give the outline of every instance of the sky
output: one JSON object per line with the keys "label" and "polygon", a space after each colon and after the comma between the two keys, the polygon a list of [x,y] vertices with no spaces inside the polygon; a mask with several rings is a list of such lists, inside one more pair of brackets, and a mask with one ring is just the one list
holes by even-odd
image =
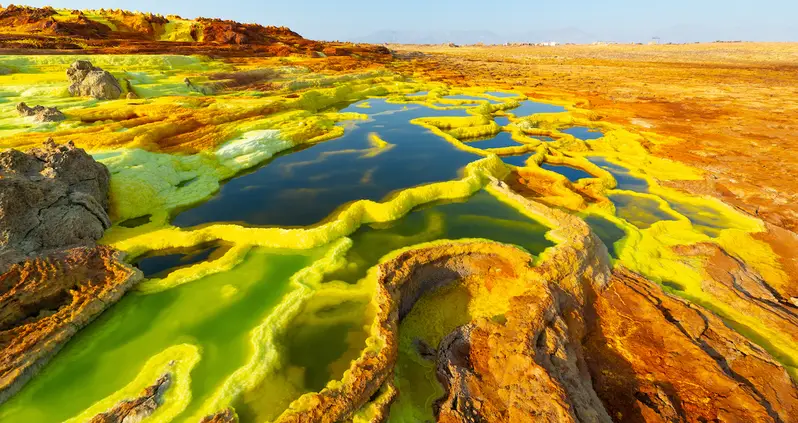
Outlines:
{"label": "sky", "polygon": [[526,41],[513,38],[548,37],[569,38],[570,34],[580,33],[586,41],[647,41],[658,35],[664,42],[712,41],[717,39],[756,41],[798,41],[798,0],[657,0],[645,1],[623,0],[504,0],[500,1],[452,0],[235,0],[231,1],[171,0],[23,0],[15,3],[71,9],[116,8],[164,14],[177,14],[187,18],[216,17],[266,25],[286,26],[308,38],[321,40],[390,41],[368,38],[418,38],[428,34],[433,38],[468,38],[469,34],[480,30],[489,41]]}

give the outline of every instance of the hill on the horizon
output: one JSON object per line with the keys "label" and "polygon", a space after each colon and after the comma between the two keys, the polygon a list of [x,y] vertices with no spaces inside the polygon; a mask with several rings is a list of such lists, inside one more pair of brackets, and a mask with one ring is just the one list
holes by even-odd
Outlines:
{"label": "hill on the horizon", "polygon": [[357,46],[346,43],[332,43],[309,40],[286,27],[268,26],[241,23],[229,20],[206,18],[187,19],[174,15],[166,16],[115,9],[81,10],[56,9],[51,7],[40,8],[10,5],[0,9],[0,49],[13,50],[47,49],[64,50],[98,50],[102,52],[128,52],[151,53],[166,52],[189,54],[211,51],[215,53],[234,54],[242,53],[281,56],[296,54],[311,56],[389,55],[389,51],[381,46]]}

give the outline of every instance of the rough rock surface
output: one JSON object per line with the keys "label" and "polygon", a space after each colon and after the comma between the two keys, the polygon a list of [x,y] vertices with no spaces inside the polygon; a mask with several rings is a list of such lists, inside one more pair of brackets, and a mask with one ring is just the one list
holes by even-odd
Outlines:
{"label": "rough rock surface", "polygon": [[84,151],[69,144],[59,146],[49,140],[43,147],[30,150],[27,154],[13,149],[0,152],[0,270],[32,253],[71,246],[93,244],[111,224],[107,212],[110,173],[103,165],[95,161]]}
{"label": "rough rock surface", "polygon": [[80,247],[52,254],[48,257],[31,259],[19,264],[12,265],[9,270],[0,275],[0,404],[17,391],[42,367],[52,358],[69,339],[117,300],[131,287],[142,278],[141,272],[122,263],[120,253],[103,245],[92,248]]}
{"label": "rough rock surface", "polygon": [[38,105],[30,107],[25,103],[21,101],[16,108],[20,115],[26,117],[33,117],[33,120],[37,122],[56,122],[66,119],[65,115],[55,107],[49,107]]}
{"label": "rough rock surface", "polygon": [[139,423],[154,413],[163,402],[163,396],[165,391],[170,387],[172,378],[170,373],[166,373],[159,378],[154,384],[144,389],[137,398],[122,401],[109,411],[99,414],[92,418],[88,423]]}
{"label": "rough rock surface", "polygon": [[84,60],[76,60],[67,70],[67,74],[70,84],[68,91],[74,96],[90,96],[102,100],[109,100],[118,99],[122,92],[121,86],[115,77],[108,72],[92,65],[90,61]]}
{"label": "rough rock surface", "polygon": [[235,423],[239,421],[234,411],[230,409],[226,409],[215,414],[204,417],[199,423]]}
{"label": "rough rock surface", "polygon": [[717,316],[703,308],[667,294],[657,285],[637,275],[622,270],[615,272],[611,286],[594,301],[595,315],[584,344],[587,360],[597,393],[616,422],[792,422],[798,415],[798,389],[783,367],[762,349],[725,325]]}

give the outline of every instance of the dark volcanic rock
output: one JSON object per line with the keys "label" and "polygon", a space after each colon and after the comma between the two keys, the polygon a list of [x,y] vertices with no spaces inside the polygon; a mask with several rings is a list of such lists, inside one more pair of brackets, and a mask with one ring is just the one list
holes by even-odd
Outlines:
{"label": "dark volcanic rock", "polygon": [[111,224],[107,211],[110,174],[103,165],[93,160],[85,151],[70,144],[60,146],[49,140],[43,147],[31,150],[28,154],[12,149],[0,153],[0,270],[32,253],[72,246],[93,244]]}
{"label": "dark volcanic rock", "polygon": [[76,60],[67,70],[67,76],[70,82],[69,91],[73,96],[90,96],[97,99],[106,100],[118,99],[122,93],[122,89],[116,78],[108,72],[93,66],[91,62],[86,60]]}
{"label": "dark volcanic rock", "polygon": [[21,116],[29,117],[33,117],[33,120],[39,122],[56,122],[66,119],[65,115],[55,107],[49,107],[38,105],[29,108],[26,103],[22,102],[17,105],[17,110]]}

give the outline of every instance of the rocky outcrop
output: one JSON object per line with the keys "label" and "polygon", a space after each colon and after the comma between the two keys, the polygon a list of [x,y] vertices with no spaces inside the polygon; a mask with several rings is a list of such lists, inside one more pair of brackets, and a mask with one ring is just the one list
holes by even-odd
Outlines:
{"label": "rocky outcrop", "polygon": [[33,120],[37,122],[56,122],[66,119],[65,115],[55,107],[49,107],[38,105],[29,108],[26,103],[22,102],[17,105],[16,109],[21,116],[28,117],[33,117]]}
{"label": "rocky outcrop", "polygon": [[71,144],[59,145],[49,140],[43,147],[34,149],[26,153],[11,149],[0,153],[0,270],[32,253],[79,245],[90,245],[100,238],[111,223],[107,213],[110,174],[103,165],[95,161],[84,151]]}
{"label": "rocky outcrop", "polygon": [[70,84],[68,91],[74,96],[90,96],[97,99],[104,100],[109,100],[118,99],[122,93],[122,89],[116,78],[108,72],[93,66],[91,62],[86,60],[76,60],[67,70],[67,74]]}
{"label": "rocky outcrop", "polygon": [[10,269],[0,275],[0,404],[17,391],[41,368],[52,358],[69,339],[117,300],[142,277],[141,272],[123,263],[121,254],[105,246],[92,247],[80,247],[56,253],[44,258],[36,258],[12,265]]}
{"label": "rocky outcrop", "polygon": [[232,409],[226,409],[220,412],[204,417],[199,423],[235,423],[239,421],[235,413]]}
{"label": "rocky outcrop", "polygon": [[109,411],[99,414],[92,418],[88,423],[139,423],[154,413],[163,402],[163,396],[165,391],[170,387],[172,379],[171,374],[167,373],[162,376],[152,385],[144,389],[137,398],[122,401]]}
{"label": "rocky outcrop", "polygon": [[667,294],[657,285],[635,274],[621,270],[614,273],[612,283],[594,302],[593,318],[584,346],[595,390],[616,422],[690,422],[713,421],[738,422],[792,422],[798,415],[798,389],[783,367],[762,349],[725,325],[723,321],[708,310]]}

